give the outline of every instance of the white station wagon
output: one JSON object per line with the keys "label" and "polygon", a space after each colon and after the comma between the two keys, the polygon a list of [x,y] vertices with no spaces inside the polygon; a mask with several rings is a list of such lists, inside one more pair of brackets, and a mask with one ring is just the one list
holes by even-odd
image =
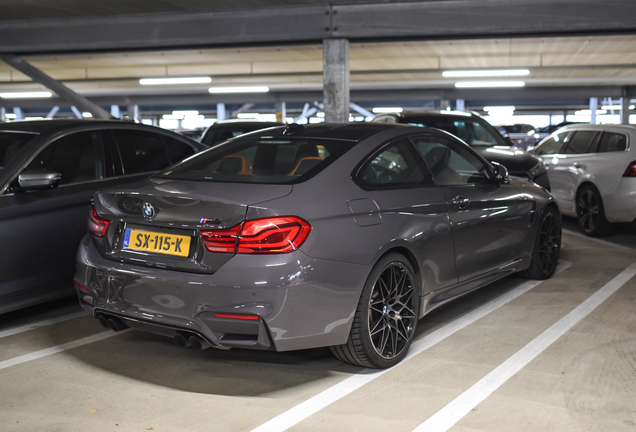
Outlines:
{"label": "white station wagon", "polygon": [[580,228],[585,235],[594,236],[606,235],[612,231],[611,223],[630,222],[636,220],[636,151],[633,147],[636,142],[636,127],[631,125],[609,125],[575,124],[561,128],[538,144],[533,152],[542,157],[547,170],[552,192],[560,207],[562,214],[577,217]]}

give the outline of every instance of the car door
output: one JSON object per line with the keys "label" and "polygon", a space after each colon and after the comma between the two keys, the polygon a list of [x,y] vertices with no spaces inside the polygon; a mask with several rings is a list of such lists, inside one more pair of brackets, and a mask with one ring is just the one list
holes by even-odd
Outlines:
{"label": "car door", "polygon": [[45,189],[21,189],[16,178],[0,200],[3,216],[1,221],[2,267],[0,274],[1,296],[7,298],[28,294],[28,298],[22,300],[27,304],[54,297],[61,292],[72,293],[71,286],[74,269],[74,257],[79,243],[86,230],[87,209],[93,192],[104,184],[107,175],[104,152],[100,132],[94,130],[66,134],[43,145],[32,159],[20,173],[28,173],[40,169],[44,169],[61,173],[61,178],[57,187]]}
{"label": "car door", "polygon": [[454,263],[454,249],[450,224],[447,213],[448,204],[444,193],[433,181],[431,175],[418,152],[407,138],[402,138],[385,145],[375,152],[358,170],[354,177],[356,184],[367,191],[366,198],[347,201],[356,223],[360,226],[375,226],[376,230],[384,230],[383,234],[375,234],[381,238],[393,238],[392,243],[400,246],[407,244],[419,263],[422,286],[421,296],[456,283],[457,275]]}
{"label": "car door", "polygon": [[534,210],[534,202],[521,193],[511,184],[495,181],[491,166],[466,146],[449,138],[434,136],[417,136],[413,141],[429,167],[437,184],[445,194],[449,204],[449,216],[453,231],[456,267],[460,283],[500,269],[505,266],[522,258],[527,231],[530,227]]}
{"label": "car door", "polygon": [[575,198],[578,185],[585,173],[594,147],[598,140],[599,132],[595,130],[580,130],[572,132],[563,132],[553,137],[563,143],[557,153],[552,153],[548,157],[546,152],[550,143],[546,143],[537,149],[537,154],[543,157],[551,185],[551,191],[563,212],[569,214],[575,214]]}

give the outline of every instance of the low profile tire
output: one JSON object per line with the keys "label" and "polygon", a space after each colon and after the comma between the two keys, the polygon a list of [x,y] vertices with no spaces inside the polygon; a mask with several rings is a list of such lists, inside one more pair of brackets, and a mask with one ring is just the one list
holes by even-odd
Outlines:
{"label": "low profile tire", "polygon": [[558,263],[561,245],[561,217],[558,211],[553,207],[548,207],[543,213],[536,236],[535,243],[533,249],[530,267],[521,273],[522,276],[530,279],[541,280],[550,278],[554,273]]}
{"label": "low profile tire", "polygon": [[611,231],[611,225],[607,220],[604,213],[604,208],[601,196],[597,189],[589,184],[581,188],[577,194],[576,207],[576,211],[579,228],[586,235],[593,237],[608,235]]}
{"label": "low profile tire", "polygon": [[417,277],[410,263],[402,254],[390,253],[380,259],[373,268],[366,282],[357,307],[347,344],[331,347],[331,350],[335,357],[346,363],[369,368],[388,368],[400,362],[405,356],[413,338],[418,318],[419,301]]}

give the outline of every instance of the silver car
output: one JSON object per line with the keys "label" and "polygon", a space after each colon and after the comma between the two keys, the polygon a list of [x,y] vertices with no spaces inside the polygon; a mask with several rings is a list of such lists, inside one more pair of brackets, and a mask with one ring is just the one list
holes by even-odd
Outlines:
{"label": "silver car", "polygon": [[631,222],[636,219],[636,150],[632,147],[636,139],[636,127],[629,125],[605,125],[574,124],[561,128],[541,142],[534,151],[538,155],[543,159],[548,173],[553,194],[556,199],[563,214],[577,217],[581,231],[590,236],[599,236],[609,234],[612,229],[612,223]]}
{"label": "silver car", "polygon": [[104,325],[116,330],[130,327],[170,336],[179,346],[241,348],[283,351],[328,346],[339,360],[366,367],[381,368],[393,366],[403,358],[413,337],[417,321],[429,311],[457,297],[516,272],[538,279],[550,278],[558,262],[561,235],[560,214],[557,205],[547,191],[526,179],[509,177],[504,166],[490,164],[460,140],[438,129],[379,124],[351,124],[293,125],[245,134],[194,156],[132,187],[96,193],[89,215],[89,233],[82,241],[77,256],[76,289],[82,305]]}

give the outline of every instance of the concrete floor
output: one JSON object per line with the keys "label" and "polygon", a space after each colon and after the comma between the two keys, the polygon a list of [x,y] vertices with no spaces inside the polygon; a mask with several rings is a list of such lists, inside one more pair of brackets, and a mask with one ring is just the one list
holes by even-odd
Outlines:
{"label": "concrete floor", "polygon": [[[411,349],[414,355],[389,371],[374,373],[335,361],[327,348],[287,353],[179,349],[170,339],[130,330],[115,334],[105,330],[88,314],[12,334],[18,328],[54,317],[65,317],[81,310],[74,302],[61,302],[0,317],[0,432],[26,431],[255,431],[438,431],[636,431],[636,277],[621,282],[610,296],[582,317],[562,320],[636,262],[636,239],[629,230],[599,242],[579,235],[566,223],[560,273],[548,281],[533,284],[516,277],[509,277],[433,312],[419,322],[416,339]],[[561,324],[567,330],[540,348],[535,345]]]}

